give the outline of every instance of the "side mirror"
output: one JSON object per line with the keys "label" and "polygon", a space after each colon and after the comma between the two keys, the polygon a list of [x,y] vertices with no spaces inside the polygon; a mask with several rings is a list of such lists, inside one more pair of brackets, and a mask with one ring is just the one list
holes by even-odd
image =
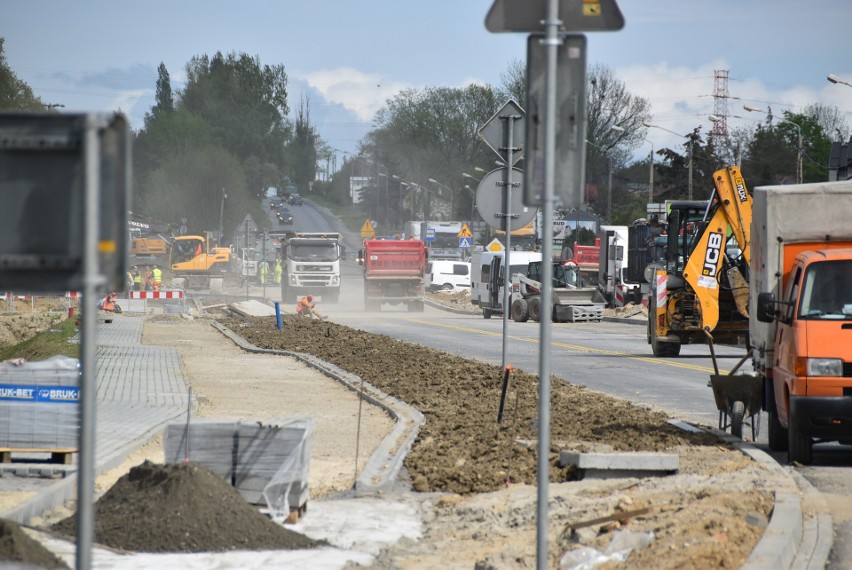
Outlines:
{"label": "side mirror", "polygon": [[357,258],[357,262],[359,265],[363,265],[364,261],[363,256],[363,249],[359,249],[358,251]]}
{"label": "side mirror", "polygon": [[758,293],[756,319],[761,322],[772,322],[775,320],[776,302],[773,293],[770,292]]}

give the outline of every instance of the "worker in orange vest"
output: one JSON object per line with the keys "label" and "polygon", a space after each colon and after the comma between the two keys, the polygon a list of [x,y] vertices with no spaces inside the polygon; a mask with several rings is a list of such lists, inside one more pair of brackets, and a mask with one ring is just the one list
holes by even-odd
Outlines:
{"label": "worker in orange vest", "polygon": [[315,316],[319,319],[323,320],[327,318],[327,317],[320,315],[315,308],[315,303],[313,303],[313,296],[309,294],[301,299],[296,306],[296,311],[297,315],[311,317]]}

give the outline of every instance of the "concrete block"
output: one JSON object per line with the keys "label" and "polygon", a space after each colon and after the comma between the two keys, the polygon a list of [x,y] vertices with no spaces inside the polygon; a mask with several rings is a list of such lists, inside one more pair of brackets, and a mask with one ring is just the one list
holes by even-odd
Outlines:
{"label": "concrete block", "polygon": [[580,478],[614,478],[662,476],[675,473],[678,469],[679,459],[676,454],[668,454],[644,452],[602,453],[588,453],[568,452],[562,451],[560,455],[560,464],[564,466],[574,466],[579,472]]}

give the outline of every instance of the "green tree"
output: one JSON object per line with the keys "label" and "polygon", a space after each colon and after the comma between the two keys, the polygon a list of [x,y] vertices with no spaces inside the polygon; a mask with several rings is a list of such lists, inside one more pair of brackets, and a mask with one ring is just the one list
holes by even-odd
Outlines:
{"label": "green tree", "polygon": [[302,97],[295,123],[294,136],[288,148],[288,156],[291,166],[292,179],[301,192],[307,193],[309,185],[316,179],[317,153],[317,142],[319,137],[315,129],[310,122],[310,101]]}
{"label": "green tree", "polygon": [[7,62],[4,48],[5,38],[0,37],[0,109],[7,110],[38,111],[46,110],[48,107],[33,92],[30,86],[18,78]]}

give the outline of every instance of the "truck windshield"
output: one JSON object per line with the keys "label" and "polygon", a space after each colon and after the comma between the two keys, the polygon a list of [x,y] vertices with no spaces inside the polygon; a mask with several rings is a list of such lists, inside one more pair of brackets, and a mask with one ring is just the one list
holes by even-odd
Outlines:
{"label": "truck windshield", "polygon": [[436,233],[434,241],[426,245],[432,248],[445,249],[457,249],[459,246],[459,239],[457,234]]}
{"label": "truck windshield", "polygon": [[840,260],[838,261],[827,261],[811,264],[808,268],[805,276],[798,316],[800,319],[823,320],[848,319],[852,320],[852,260]]}
{"label": "truck windshield", "polygon": [[291,243],[289,249],[289,258],[295,261],[315,261],[332,262],[339,260],[339,249],[336,243]]}

